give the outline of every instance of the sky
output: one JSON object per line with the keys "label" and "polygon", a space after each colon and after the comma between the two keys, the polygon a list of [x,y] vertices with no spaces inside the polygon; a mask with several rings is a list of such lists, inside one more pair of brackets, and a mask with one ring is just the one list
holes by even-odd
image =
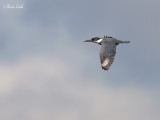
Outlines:
{"label": "sky", "polygon": [[[16,0],[7,0],[9,1],[0,0],[0,23],[0,90],[0,119],[5,120],[107,120],[160,120],[160,82],[159,65],[160,58],[159,49],[160,19],[159,0],[129,0],[77,0],[70,0],[66,1],[62,0],[19,0],[18,3],[23,3],[23,8],[1,8],[7,2],[12,4],[17,2]],[[124,41],[130,40],[131,44],[121,44],[117,47],[117,51],[114,62],[108,72],[101,69],[99,54],[101,46],[97,44],[82,42],[95,36],[102,37],[105,35],[111,36]]]}

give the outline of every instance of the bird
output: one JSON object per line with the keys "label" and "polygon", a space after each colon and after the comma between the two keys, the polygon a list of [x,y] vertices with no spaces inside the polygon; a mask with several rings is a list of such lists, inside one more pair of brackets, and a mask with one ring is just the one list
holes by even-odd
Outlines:
{"label": "bird", "polygon": [[104,36],[103,38],[96,37],[92,37],[91,39],[83,41],[86,42],[91,42],[96,43],[100,45],[101,45],[101,49],[99,54],[100,56],[100,60],[102,69],[107,70],[107,72],[114,61],[114,59],[116,52],[116,46],[120,44],[121,43],[130,43],[130,41],[125,41],[119,40],[113,37],[108,36]]}

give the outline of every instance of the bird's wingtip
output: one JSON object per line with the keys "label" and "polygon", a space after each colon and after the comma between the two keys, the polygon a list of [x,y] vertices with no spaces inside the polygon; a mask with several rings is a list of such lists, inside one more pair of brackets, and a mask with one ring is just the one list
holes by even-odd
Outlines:
{"label": "bird's wingtip", "polygon": [[101,66],[103,67],[102,68],[103,70],[107,70],[108,72],[109,68],[105,67]]}

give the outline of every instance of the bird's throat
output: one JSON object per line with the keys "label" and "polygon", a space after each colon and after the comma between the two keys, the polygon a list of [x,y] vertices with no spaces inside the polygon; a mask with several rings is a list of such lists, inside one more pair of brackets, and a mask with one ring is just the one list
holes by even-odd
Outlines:
{"label": "bird's throat", "polygon": [[94,41],[99,44],[102,42],[102,39],[98,39],[100,40]]}

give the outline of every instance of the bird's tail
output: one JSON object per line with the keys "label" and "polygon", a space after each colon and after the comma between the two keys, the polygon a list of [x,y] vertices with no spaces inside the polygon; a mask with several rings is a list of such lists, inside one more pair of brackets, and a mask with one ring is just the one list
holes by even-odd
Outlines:
{"label": "bird's tail", "polygon": [[130,43],[130,41],[124,41],[118,40],[115,42],[120,43]]}
{"label": "bird's tail", "polygon": [[121,43],[130,43],[130,41],[124,41]]}

